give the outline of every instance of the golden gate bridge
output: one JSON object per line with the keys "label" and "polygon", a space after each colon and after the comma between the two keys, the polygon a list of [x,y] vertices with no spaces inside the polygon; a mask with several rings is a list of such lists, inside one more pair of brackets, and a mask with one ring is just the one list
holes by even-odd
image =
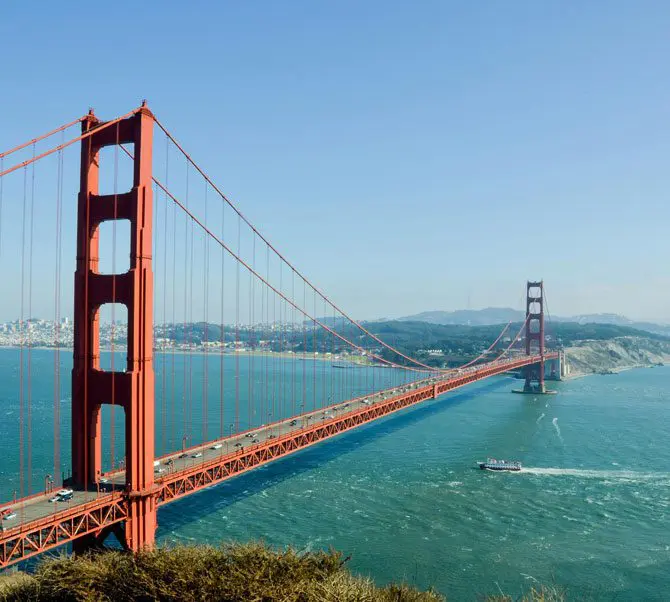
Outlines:
{"label": "golden gate bridge", "polygon": [[[114,120],[101,121],[92,112],[0,154],[0,253],[15,267],[15,277],[5,278],[5,297],[21,308],[16,327],[19,367],[16,382],[18,446],[17,492],[1,505],[0,568],[71,542],[74,553],[98,546],[112,533],[125,548],[135,551],[154,544],[158,507],[375,420],[469,384],[513,370],[525,371],[525,392],[544,393],[545,362],[559,358],[557,352],[545,350],[545,298],[543,282],[526,283],[526,320],[512,336],[509,323],[484,353],[458,368],[435,368],[396,349],[343,311],[292,264],[234,205],[145,104]],[[34,425],[44,413],[44,381],[53,389],[51,465],[37,467],[34,451]],[[50,312],[52,369],[37,364],[33,312]],[[76,257],[73,297],[63,292],[72,285],[63,259]],[[63,326],[64,308],[72,306],[74,324],[71,342]],[[61,406],[71,384],[71,416],[61,416]],[[61,452],[61,437],[69,424],[70,454]],[[111,316],[111,336],[102,344],[104,320]],[[67,211],[78,187],[77,212]],[[73,348],[70,374],[64,356]],[[67,162],[68,154],[78,151],[79,161]],[[7,257],[7,235],[14,239]]]}

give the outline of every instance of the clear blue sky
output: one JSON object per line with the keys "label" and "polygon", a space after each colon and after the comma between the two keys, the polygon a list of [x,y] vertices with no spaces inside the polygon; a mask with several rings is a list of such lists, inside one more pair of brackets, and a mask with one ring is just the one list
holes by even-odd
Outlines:
{"label": "clear blue sky", "polygon": [[423,310],[518,305],[526,278],[545,279],[552,314],[616,311],[638,319],[670,320],[670,3],[664,1],[540,2],[422,2],[368,1],[148,2],[78,3],[64,2],[4,2],[0,15],[0,37],[4,49],[0,82],[0,146],[1,150],[93,108],[105,118],[129,111],[143,98],[265,234],[314,281],[357,318],[398,317]]}

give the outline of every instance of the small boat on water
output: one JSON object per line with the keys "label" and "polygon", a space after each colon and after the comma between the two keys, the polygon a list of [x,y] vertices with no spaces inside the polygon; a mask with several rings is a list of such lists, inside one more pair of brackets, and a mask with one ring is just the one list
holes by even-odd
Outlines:
{"label": "small boat on water", "polygon": [[479,462],[477,463],[480,469],[484,470],[499,471],[520,471],[522,467],[521,463],[517,461],[496,460],[492,458],[488,458],[486,462]]}

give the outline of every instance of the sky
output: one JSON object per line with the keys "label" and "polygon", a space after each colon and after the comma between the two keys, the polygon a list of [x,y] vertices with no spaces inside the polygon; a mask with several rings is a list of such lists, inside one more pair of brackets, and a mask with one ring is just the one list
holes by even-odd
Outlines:
{"label": "sky", "polygon": [[[0,151],[94,109],[106,119],[130,111],[143,99],[265,236],[322,290],[357,319],[398,317],[422,311],[505,306],[520,308],[526,279],[544,279],[551,312],[558,315],[606,312],[670,323],[670,168],[670,4],[664,1],[540,2],[365,1],[141,2],[116,1],[105,6],[65,0],[53,3],[5,1],[0,11],[0,37],[6,50],[0,81]],[[7,212],[1,225],[4,278],[15,281],[21,274],[10,250],[19,233]],[[64,198],[64,212],[73,216],[77,199]],[[66,275],[74,269],[74,257],[67,256],[62,267]]]}

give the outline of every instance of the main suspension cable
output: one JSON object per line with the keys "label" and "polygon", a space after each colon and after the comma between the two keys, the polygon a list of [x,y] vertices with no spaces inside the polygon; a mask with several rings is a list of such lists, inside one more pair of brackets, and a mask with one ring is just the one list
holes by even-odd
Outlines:
{"label": "main suspension cable", "polygon": [[290,268],[314,290],[315,294],[319,295],[323,300],[332,306],[360,330],[385,348],[406,360],[431,372],[438,372],[441,370],[427,365],[396,350],[372,333],[337,306],[322,292],[314,285],[266,239],[235,206],[191,157],[154,114],[154,120],[157,125],[179,150],[191,164],[212,187],[222,199],[231,209],[237,213],[241,220],[245,222],[250,229]]}

